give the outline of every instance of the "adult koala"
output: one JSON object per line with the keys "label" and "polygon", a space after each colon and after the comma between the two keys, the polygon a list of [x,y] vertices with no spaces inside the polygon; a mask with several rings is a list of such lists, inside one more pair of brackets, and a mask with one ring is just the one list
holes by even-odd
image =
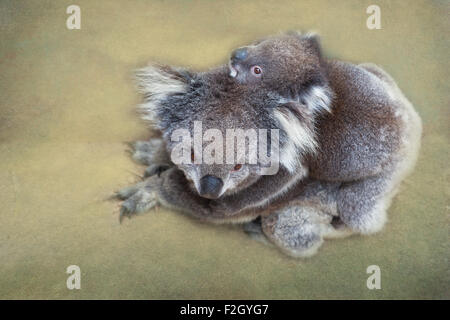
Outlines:
{"label": "adult koala", "polygon": [[[379,231],[386,222],[386,211],[399,184],[416,160],[421,138],[421,119],[389,75],[374,64],[352,64],[323,58],[317,36],[291,33],[280,36],[271,37],[234,51],[228,65],[207,72],[197,73],[165,66],[149,66],[138,73],[139,84],[146,101],[140,106],[145,119],[150,120],[162,134],[162,138],[134,144],[134,158],[149,166],[146,180],[117,193],[122,200],[121,217],[146,211],[159,203],[166,207],[185,212],[202,220],[214,222],[248,222],[253,231],[259,223],[259,228],[268,239],[289,255],[297,257],[309,256],[315,253],[325,238],[344,236],[352,233],[369,234]],[[280,167],[276,174],[264,175],[268,163],[197,163],[196,158],[202,155],[202,149],[195,148],[189,153],[192,160],[176,165],[169,160],[177,145],[172,136],[181,128],[194,135],[196,121],[201,121],[204,129],[215,129],[222,133],[231,128],[260,129],[279,129],[279,145],[275,149],[279,154]]]}

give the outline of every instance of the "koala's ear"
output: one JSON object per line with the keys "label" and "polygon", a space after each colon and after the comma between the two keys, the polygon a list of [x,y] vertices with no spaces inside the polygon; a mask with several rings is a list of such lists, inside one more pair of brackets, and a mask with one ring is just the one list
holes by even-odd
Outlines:
{"label": "koala's ear", "polygon": [[287,168],[292,173],[296,168],[295,161],[290,160],[298,158],[295,156],[289,156],[290,152],[298,150],[302,152],[315,152],[317,145],[314,136],[314,127],[312,111],[305,107],[305,106],[298,102],[291,101],[280,105],[279,107],[274,109],[274,115],[283,131],[285,132],[288,137],[290,142],[294,148],[287,148],[282,152],[286,153],[282,156],[280,156],[281,164]]}
{"label": "koala's ear", "polygon": [[163,95],[180,92],[181,93],[185,91],[188,84],[193,75],[186,70],[180,68],[176,68],[165,65],[150,65],[136,71],[135,76],[138,86],[140,92],[145,95]]}
{"label": "koala's ear", "polygon": [[265,38],[261,38],[254,41],[252,43],[253,46],[256,46],[265,41],[269,38],[266,37]]}
{"label": "koala's ear", "polygon": [[314,113],[331,112],[331,103],[333,99],[333,94],[329,87],[324,85],[312,85],[308,88],[300,95],[299,100],[300,103],[305,106]]}
{"label": "koala's ear", "polygon": [[333,99],[333,93],[329,87],[324,82],[323,84],[309,85],[308,87],[300,89],[297,97],[291,98],[279,98],[278,103],[282,106],[289,104],[290,108],[294,107],[300,110],[304,110],[315,114],[319,114],[323,112],[331,112],[331,103]]}
{"label": "koala's ear", "polygon": [[312,52],[321,56],[321,50],[320,37],[317,33],[313,32],[307,32],[303,33],[298,31],[291,31],[287,32],[288,35],[297,37],[300,41],[304,43],[305,47],[306,48],[311,50]]}
{"label": "koala's ear", "polygon": [[320,39],[319,35],[313,32],[311,32],[304,34],[301,38],[304,42],[306,44],[306,48],[308,48],[313,52],[320,56],[321,56],[321,50],[322,52],[321,46]]}
{"label": "koala's ear", "polygon": [[180,68],[175,68],[163,65],[151,65],[136,71],[135,76],[139,90],[144,96],[144,102],[140,107],[144,119],[154,122],[158,120],[157,114],[163,106],[160,104],[170,96],[176,94],[181,95],[187,92],[191,80],[193,76],[190,72]]}

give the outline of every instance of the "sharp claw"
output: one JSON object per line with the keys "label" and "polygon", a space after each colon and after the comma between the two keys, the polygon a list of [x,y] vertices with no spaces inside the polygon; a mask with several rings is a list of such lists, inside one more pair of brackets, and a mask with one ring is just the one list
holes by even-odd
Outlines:
{"label": "sharp claw", "polygon": [[149,181],[142,182],[130,187],[122,189],[115,193],[114,197],[124,200],[121,205],[119,212],[119,221],[121,224],[125,217],[131,218],[132,216],[137,215],[143,213],[156,206],[158,203],[156,196],[155,190],[153,190],[153,185],[151,180],[147,180]]}
{"label": "sharp claw", "polygon": [[124,141],[126,142],[122,142],[126,145],[128,151],[129,150],[135,150],[135,143],[130,141]]}
{"label": "sharp claw", "polygon": [[116,192],[115,193],[113,196],[110,197],[113,198],[121,200],[126,200],[128,197],[120,191]]}
{"label": "sharp claw", "polygon": [[123,142],[123,143],[131,149],[135,149],[135,144],[134,142],[127,141]]}
{"label": "sharp claw", "polygon": [[166,165],[155,165],[149,167],[145,170],[144,175],[145,178],[149,177],[153,175],[158,175],[156,176],[160,177],[162,173],[170,168],[170,166]]}
{"label": "sharp claw", "polygon": [[121,224],[126,214],[126,209],[123,208],[125,207],[121,207],[119,217],[119,223]]}
{"label": "sharp claw", "polygon": [[151,209],[155,208],[157,206],[158,202],[155,200],[153,200],[149,206],[148,208]]}
{"label": "sharp claw", "polygon": [[138,188],[139,184],[135,186],[133,186],[127,187],[120,190],[115,193],[117,198],[121,200],[125,200],[129,198],[138,191]]}
{"label": "sharp claw", "polygon": [[134,203],[133,203],[129,200],[127,200],[123,202],[120,212],[120,215],[119,220],[122,221],[123,219],[123,217],[128,216],[126,217],[130,218],[132,214],[136,211],[136,207]]}
{"label": "sharp claw", "polygon": [[146,178],[150,177],[154,175],[158,175],[158,177],[160,172],[159,169],[152,169],[154,170],[147,171],[145,172],[144,177],[145,178]]}
{"label": "sharp claw", "polygon": [[119,223],[121,224],[123,220],[124,216],[123,208],[120,209],[119,219]]}
{"label": "sharp claw", "polygon": [[118,195],[118,192],[115,192],[111,195],[107,196],[103,198],[103,201],[111,201],[120,199]]}
{"label": "sharp claw", "polygon": [[157,171],[158,178],[159,177],[160,177],[163,172],[169,169],[169,166],[160,166]]}
{"label": "sharp claw", "polygon": [[123,219],[126,217],[130,219],[131,217],[131,212],[126,208],[122,206],[121,211],[120,209],[119,222],[122,223]]}
{"label": "sharp claw", "polygon": [[145,170],[144,175],[145,178],[149,177],[158,173],[159,169],[159,168],[155,166],[157,165],[152,165],[150,166]]}

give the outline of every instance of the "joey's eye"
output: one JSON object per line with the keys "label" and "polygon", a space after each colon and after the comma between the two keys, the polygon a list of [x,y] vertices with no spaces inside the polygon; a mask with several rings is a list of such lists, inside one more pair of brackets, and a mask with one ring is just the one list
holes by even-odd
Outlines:
{"label": "joey's eye", "polygon": [[262,75],[262,68],[258,66],[253,66],[252,68],[251,66],[251,71],[254,76],[259,77]]}
{"label": "joey's eye", "polygon": [[238,164],[234,166],[233,171],[238,171],[242,168],[242,164]]}
{"label": "joey's eye", "polygon": [[194,150],[192,148],[191,153],[191,161],[194,162],[195,158]]}

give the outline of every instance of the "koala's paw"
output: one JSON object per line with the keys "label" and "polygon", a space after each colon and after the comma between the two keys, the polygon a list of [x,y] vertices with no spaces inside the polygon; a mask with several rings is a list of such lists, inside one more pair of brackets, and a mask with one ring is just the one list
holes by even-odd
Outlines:
{"label": "koala's paw", "polygon": [[263,232],[261,224],[261,217],[258,217],[258,218],[252,221],[245,223],[244,222],[243,228],[245,233],[251,238],[259,242],[263,243],[267,245],[271,245],[271,243],[267,241],[267,239]]}
{"label": "koala's paw", "polygon": [[254,220],[243,224],[244,232],[250,235],[254,235],[255,234],[260,235],[258,234],[263,234],[261,223],[261,217],[259,217]]}
{"label": "koala's paw", "polygon": [[127,217],[129,218],[134,215],[145,213],[159,204],[158,197],[158,184],[160,183],[159,179],[155,179],[154,180],[152,176],[145,181],[133,186],[125,188],[116,193],[116,197],[122,200],[124,200],[121,205],[120,213],[119,217],[119,221],[122,222],[123,218]]}
{"label": "koala's paw", "polygon": [[132,149],[131,151],[132,157],[136,162],[146,165],[150,165],[160,163],[164,157],[163,152],[165,151],[162,139],[155,138],[148,141],[139,141],[129,144]]}
{"label": "koala's paw", "polygon": [[264,232],[269,239],[283,251],[289,255],[295,257],[308,257],[314,255],[323,242],[322,231],[322,222],[316,209],[311,207],[301,206],[293,206],[285,208],[273,213],[262,220],[262,227]]}
{"label": "koala's paw", "polygon": [[148,166],[144,173],[144,177],[149,177],[155,175],[156,175],[160,176],[162,172],[166,171],[167,170],[171,167],[169,164],[153,164],[149,166]]}

